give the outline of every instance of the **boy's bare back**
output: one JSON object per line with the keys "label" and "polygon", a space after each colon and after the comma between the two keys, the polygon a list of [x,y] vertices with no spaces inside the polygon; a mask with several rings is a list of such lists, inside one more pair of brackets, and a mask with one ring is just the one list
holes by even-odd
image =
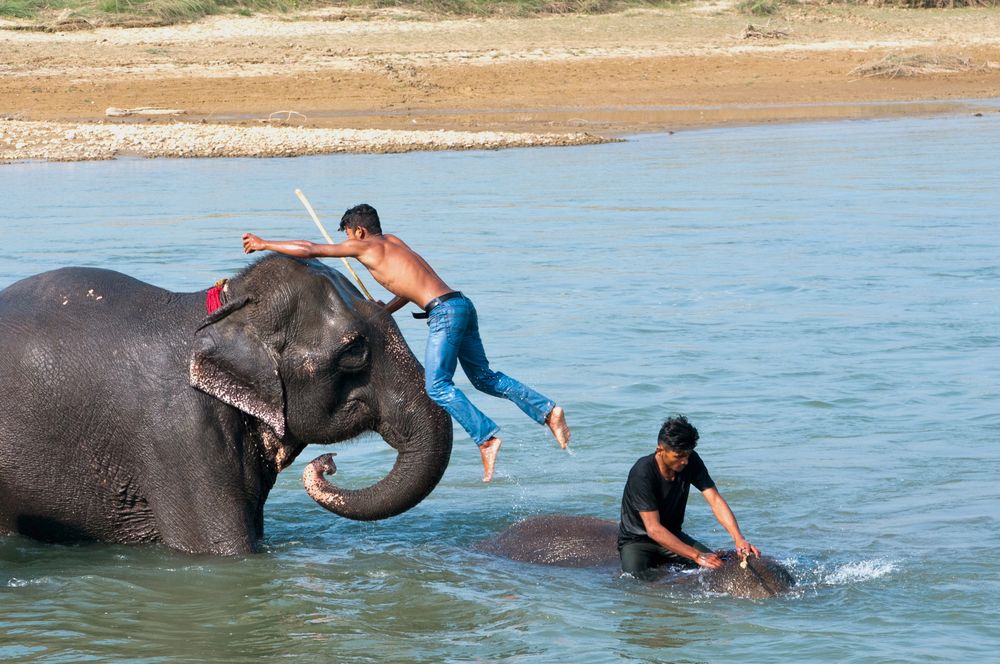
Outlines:
{"label": "boy's bare back", "polygon": [[377,236],[370,236],[357,240],[365,245],[365,250],[356,257],[380,284],[395,295],[414,303],[422,308],[431,300],[453,290],[437,274],[430,265],[399,238],[389,233]]}

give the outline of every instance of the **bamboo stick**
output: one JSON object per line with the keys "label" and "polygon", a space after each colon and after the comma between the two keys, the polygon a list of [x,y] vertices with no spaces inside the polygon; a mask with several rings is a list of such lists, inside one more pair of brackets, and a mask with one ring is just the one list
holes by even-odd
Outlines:
{"label": "bamboo stick", "polygon": [[[333,240],[319,219],[313,208],[301,189],[295,189],[295,193],[304,206],[319,229],[329,244],[335,244]],[[358,284],[361,290],[368,299],[374,301],[374,298],[367,289],[357,274],[350,265],[346,257],[341,257],[341,259],[348,270]]]}

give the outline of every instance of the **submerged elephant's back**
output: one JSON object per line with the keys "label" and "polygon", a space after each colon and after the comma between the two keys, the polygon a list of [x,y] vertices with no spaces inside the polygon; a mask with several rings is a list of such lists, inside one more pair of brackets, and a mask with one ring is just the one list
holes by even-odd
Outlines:
{"label": "submerged elephant's back", "polygon": [[614,521],[586,516],[570,516],[549,515],[529,518],[514,524],[496,536],[479,545],[480,550],[517,561],[565,567],[586,567],[612,564],[618,562],[617,541],[618,524]]}

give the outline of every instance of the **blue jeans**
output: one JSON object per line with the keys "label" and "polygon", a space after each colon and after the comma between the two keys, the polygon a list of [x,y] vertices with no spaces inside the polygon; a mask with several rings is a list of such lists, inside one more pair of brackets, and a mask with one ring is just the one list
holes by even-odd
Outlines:
{"label": "blue jeans", "polygon": [[477,313],[471,300],[463,296],[444,301],[433,308],[428,317],[429,334],[425,354],[425,378],[427,394],[459,423],[477,445],[481,445],[499,432],[498,425],[472,404],[466,395],[455,386],[453,379],[459,360],[465,373],[476,389],[490,395],[508,399],[538,423],[543,424],[555,403],[539,393],[505,374],[491,370],[480,338]]}

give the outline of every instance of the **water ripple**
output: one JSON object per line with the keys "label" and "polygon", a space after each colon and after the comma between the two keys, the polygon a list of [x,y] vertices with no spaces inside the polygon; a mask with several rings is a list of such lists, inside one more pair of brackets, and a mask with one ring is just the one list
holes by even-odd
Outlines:
{"label": "water ripple", "polygon": [[[355,523],[336,518],[308,499],[299,479],[311,450],[280,476],[267,505],[265,551],[235,560],[185,556],[156,547],[47,546],[17,537],[0,537],[0,659],[27,661],[232,661],[293,657],[302,661],[887,661],[948,658],[989,661],[1000,645],[990,620],[999,588],[993,545],[997,539],[1000,329],[997,145],[1000,123],[940,118],[708,130],[637,138],[621,144],[547,151],[333,156],[270,160],[126,160],[85,164],[8,164],[0,181],[0,285],[69,263],[111,268],[174,290],[198,291],[244,267],[240,233],[319,239],[292,191],[302,187],[325,220],[366,199],[378,207],[384,223],[424,254],[448,282],[474,297],[493,366],[543,390],[565,406],[574,434],[571,456],[513,406],[474,392],[461,374],[457,383],[504,428],[505,442],[494,484],[483,486],[478,451],[458,427],[452,461],[439,487],[414,510],[381,523]],[[632,581],[605,570],[561,570],[513,563],[475,552],[473,546],[527,515],[562,513],[617,518],[624,479],[636,458],[652,452],[664,416],[687,412],[701,432],[699,451],[751,540],[792,567],[800,588],[779,601],[747,602]],[[384,475],[394,455],[377,436],[338,449],[345,479],[360,487]],[[712,547],[732,544],[703,501],[693,496],[684,527]],[[399,315],[400,330],[419,354],[426,325]]]}

